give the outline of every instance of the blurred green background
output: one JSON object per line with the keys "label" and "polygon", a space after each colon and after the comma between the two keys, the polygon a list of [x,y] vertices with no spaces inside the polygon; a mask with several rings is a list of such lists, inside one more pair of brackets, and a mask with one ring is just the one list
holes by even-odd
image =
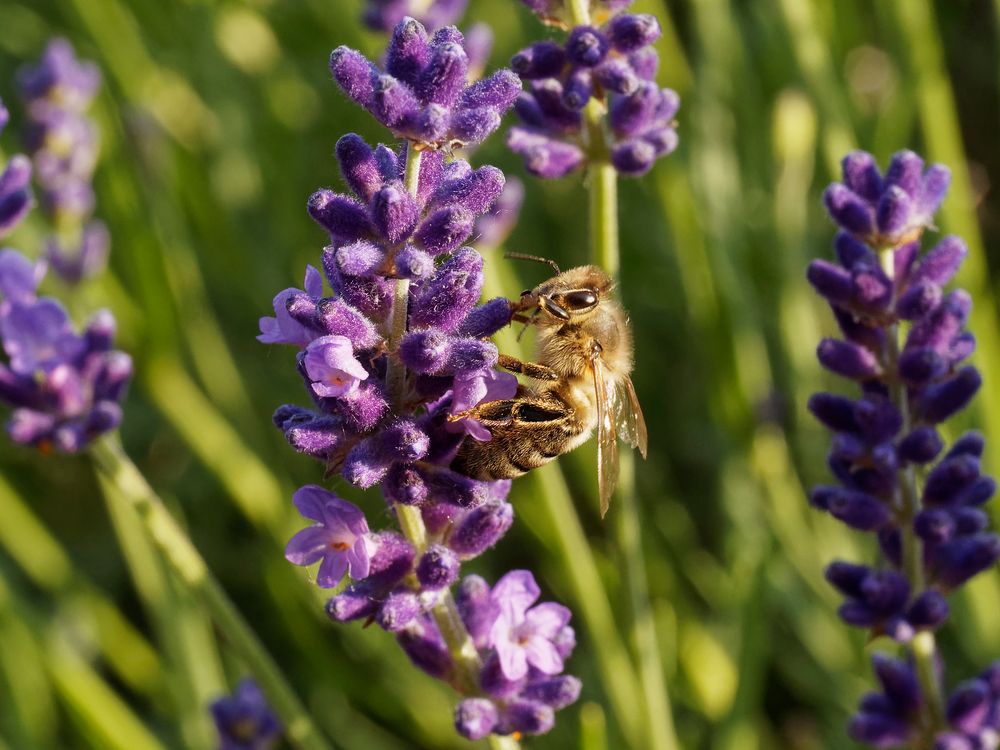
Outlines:
{"label": "blurred green background", "polygon": [[[680,149],[644,178],[621,184],[622,292],[638,336],[635,381],[650,427],[650,458],[636,469],[651,609],[634,612],[624,577],[619,519],[598,520],[592,445],[514,484],[515,526],[502,544],[469,567],[493,580],[513,566],[533,569],[547,595],[571,606],[580,643],[567,669],[585,680],[581,702],[559,714],[556,730],[528,747],[662,747],[667,687],[680,747],[720,750],[847,748],[844,723],[870,679],[864,636],[841,625],[821,570],[834,556],[870,560],[873,548],[806,506],[806,487],[827,479],[824,436],[803,408],[810,391],[841,386],[818,369],[812,351],[833,321],[803,280],[808,259],[829,255],[833,231],[819,199],[847,149],[865,147],[882,161],[906,146],[953,168],[955,182],[940,217],[940,230],[961,234],[972,250],[960,279],[977,300],[973,321],[985,385],[962,426],[977,425],[990,439],[986,470],[1000,469],[1000,327],[993,299],[1000,211],[990,181],[1000,180],[997,2],[906,0],[638,0],[633,9],[658,15],[664,27],[660,81],[681,93]],[[102,68],[106,84],[93,109],[103,133],[97,212],[113,232],[112,272],[71,300],[78,316],[106,304],[120,317],[122,346],[136,355],[137,373],[122,434],[127,448],[178,517],[338,748],[467,748],[451,727],[452,694],[410,666],[387,633],[329,624],[316,589],[280,555],[285,539],[303,524],[289,503],[294,487],[320,479],[320,466],[291,452],[269,419],[279,403],[307,403],[289,349],[256,343],[257,321],[279,289],[300,284],[305,263],[317,264],[324,237],[303,210],[316,187],[340,185],[332,150],[337,137],[351,130],[384,141],[389,134],[336,91],[325,66],[329,50],[343,42],[377,56],[385,40],[359,27],[360,0],[260,0],[243,4],[192,0],[0,0],[0,94],[22,121],[12,74],[59,33]],[[0,450],[0,748],[174,748],[212,745],[205,706],[245,672],[190,598],[171,581],[127,515],[108,513],[85,459],[43,458],[2,441]],[[583,184],[578,177],[548,184],[526,177],[527,201],[508,248],[554,257],[565,267],[587,259]],[[1000,580],[993,570],[955,598],[953,622],[941,634],[951,686],[1000,654]],[[487,20],[496,31],[493,67],[530,41],[550,34],[516,0],[472,0],[466,21]],[[491,254],[491,290],[512,295],[544,278],[546,270]],[[497,134],[472,159],[525,177]],[[37,215],[8,244],[37,255],[43,228]],[[348,491],[340,481],[334,487],[363,504],[374,526],[388,523],[381,499]],[[654,632],[662,663],[639,671],[644,633]],[[1,143],[7,155],[18,147],[11,127]]]}

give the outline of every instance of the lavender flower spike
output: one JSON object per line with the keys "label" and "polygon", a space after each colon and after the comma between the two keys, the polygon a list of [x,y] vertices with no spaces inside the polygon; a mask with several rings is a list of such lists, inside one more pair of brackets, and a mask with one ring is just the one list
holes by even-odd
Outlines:
{"label": "lavender flower spike", "polygon": [[99,139],[96,126],[85,112],[101,84],[100,73],[92,63],[78,60],[70,43],[64,39],[53,39],[36,65],[23,68],[19,75],[20,91],[26,103],[30,121],[25,140],[33,161],[41,195],[41,208],[56,231],[46,240],[46,255],[54,271],[67,283],[74,284],[99,274],[106,265],[110,241],[109,233],[103,223],[92,219],[95,203],[92,180],[98,157]]}
{"label": "lavender flower spike", "polygon": [[925,168],[918,155],[905,151],[895,155],[883,176],[869,153],[854,152],[843,160],[843,182],[830,185],[824,197],[829,213],[841,229],[835,241],[837,263],[817,259],[810,266],[807,278],[830,305],[844,338],[822,341],[817,352],[823,366],[862,385],[858,399],[825,393],[814,395],[809,410],[834,433],[828,462],[838,484],[814,488],[810,502],[852,528],[875,534],[883,560],[876,567],[836,561],[827,568],[827,579],[846,597],[839,614],[846,623],[908,645],[908,661],[900,662],[876,655],[873,664],[884,691],[865,696],[850,726],[851,737],[880,748],[919,746],[951,749],[995,746],[998,728],[996,691],[983,681],[960,685],[946,707],[948,726],[936,726],[927,717],[945,714],[933,634],[950,616],[946,595],[1000,560],[1000,537],[988,531],[988,516],[978,508],[994,494],[996,482],[980,473],[981,438],[971,434],[959,438],[945,455],[938,426],[970,401],[982,382],[976,368],[964,363],[975,347],[972,335],[964,330],[972,301],[963,290],[944,291],[967,252],[960,239],[947,236],[921,256],[920,241],[946,191],[949,170],[939,164]]}
{"label": "lavender flower spike", "polygon": [[41,279],[41,267],[33,265],[11,249],[0,252],[0,341],[8,358],[7,364],[0,363],[0,399],[15,409],[6,428],[16,443],[34,445],[44,452],[54,449],[67,453],[75,453],[83,449],[93,440],[118,426],[122,418],[121,404],[132,372],[131,358],[126,354],[112,349],[115,326],[115,320],[108,311],[98,312],[81,335],[75,331],[63,307],[54,299],[36,297],[36,287]]}
{"label": "lavender flower spike", "polygon": [[268,750],[276,745],[282,731],[279,721],[268,705],[264,696],[257,684],[251,678],[245,678],[237,686],[232,696],[227,696],[220,698],[211,704],[211,712],[219,737],[219,750]]}
{"label": "lavender flower spike", "polygon": [[[336,587],[346,572],[352,581],[327,601],[326,612],[333,621],[374,623],[391,634],[416,667],[452,685],[462,696],[455,717],[457,732],[472,739],[496,734],[541,734],[552,728],[556,712],[578,698],[580,681],[561,673],[575,643],[568,610],[552,602],[531,607],[540,592],[529,571],[510,573],[494,590],[475,576],[460,582],[462,564],[498,544],[514,520],[509,481],[479,482],[451,467],[464,440],[491,440],[486,425],[458,416],[485,400],[513,398],[518,387],[515,375],[495,370],[500,355],[489,337],[512,321],[513,305],[503,297],[479,303],[484,281],[482,256],[466,243],[485,231],[499,238],[509,230],[509,217],[499,216],[494,229],[475,223],[495,210],[506,184],[504,175],[493,166],[474,167],[446,152],[452,145],[477,142],[494,129],[521,86],[508,70],[467,86],[469,61],[460,32],[448,26],[429,36],[422,25],[409,17],[395,26],[383,73],[352,49],[340,48],[331,56],[334,75],[347,94],[408,142],[400,149],[369,145],[356,134],[344,135],[335,150],[347,190],[320,189],[310,197],[306,210],[327,235],[320,264],[331,294],[316,269],[309,267],[302,289],[287,288],[273,299],[274,317],[261,317],[259,341],[294,345],[296,366],[312,402],[311,409],[286,403],[273,417],[293,448],[323,461],[325,470],[362,489],[377,486],[405,536],[389,530],[371,532],[361,510],[314,484],[300,489],[293,498],[302,515],[318,523],[299,532],[289,541],[285,556],[297,566],[319,563],[318,586]],[[451,588],[457,585],[461,623],[440,631],[441,614],[451,608]],[[462,625],[476,648],[472,655]],[[518,587],[535,595],[518,596]]]}
{"label": "lavender flower spike", "polygon": [[[519,52],[511,61],[512,69],[530,84],[528,90],[519,97],[514,109],[522,122],[508,132],[507,146],[524,158],[528,172],[548,180],[562,177],[590,163],[610,162],[621,175],[639,176],[647,172],[658,159],[674,151],[678,142],[674,119],[680,104],[677,94],[654,83],[659,59],[652,45],[662,32],[656,17],[646,14],[617,14],[627,1],[593,14],[596,19],[605,19],[601,26],[578,26],[570,30],[564,46],[550,41],[539,42]],[[561,3],[529,3],[546,21],[562,16]],[[599,102],[607,114],[599,130],[584,111],[590,101]],[[608,136],[594,139],[594,133],[606,129]]]}
{"label": "lavender flower spike", "polygon": [[397,136],[409,140],[420,148],[456,147],[480,142],[499,127],[501,117],[513,104],[520,90],[520,81],[511,71],[503,69],[471,85],[466,84],[469,61],[462,34],[454,27],[443,27],[431,37],[419,21],[408,17],[396,24],[386,57],[385,70],[381,70],[358,52],[346,47],[339,47],[331,53],[330,66],[334,78],[343,91]]}

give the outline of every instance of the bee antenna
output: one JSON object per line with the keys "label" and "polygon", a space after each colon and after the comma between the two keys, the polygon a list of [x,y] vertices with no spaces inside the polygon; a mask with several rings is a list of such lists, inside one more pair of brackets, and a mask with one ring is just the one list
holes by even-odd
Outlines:
{"label": "bee antenna", "polygon": [[553,260],[536,255],[517,252],[509,251],[504,254],[504,258],[511,259],[529,260],[546,264],[553,268],[556,274],[560,274],[561,270],[555,261]]}

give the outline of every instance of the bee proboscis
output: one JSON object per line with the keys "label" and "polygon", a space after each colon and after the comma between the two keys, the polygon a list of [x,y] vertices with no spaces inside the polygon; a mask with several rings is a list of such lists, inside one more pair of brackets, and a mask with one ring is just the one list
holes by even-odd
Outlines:
{"label": "bee proboscis", "polygon": [[596,427],[598,439],[598,480],[602,518],[606,513],[617,482],[619,469],[618,442],[619,436],[645,458],[647,450],[647,427],[631,381],[633,346],[627,315],[611,294],[614,284],[605,271],[594,265],[569,269],[524,293],[514,306],[515,318],[538,328],[538,362],[525,362],[502,354],[499,366],[530,378],[530,383],[520,384],[514,398],[483,403],[453,418],[473,417],[489,430],[493,438],[485,443],[466,438],[452,465],[459,471],[479,480],[517,477],[585,443]]}

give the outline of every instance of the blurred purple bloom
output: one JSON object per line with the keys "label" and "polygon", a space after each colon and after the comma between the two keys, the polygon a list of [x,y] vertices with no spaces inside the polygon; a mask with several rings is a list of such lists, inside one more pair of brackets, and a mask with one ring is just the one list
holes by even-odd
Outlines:
{"label": "blurred purple bloom", "polygon": [[[524,158],[527,171],[544,179],[560,178],[585,165],[589,159],[609,159],[619,173],[638,177],[648,171],[656,160],[672,152],[678,146],[674,119],[681,103],[675,91],[658,87],[654,81],[659,59],[652,45],[662,33],[656,17],[646,14],[612,15],[601,27],[583,26],[572,28],[564,46],[548,41],[538,42],[515,55],[511,62],[513,70],[530,84],[527,91],[520,95],[514,107],[522,123],[509,131],[506,145]],[[590,143],[582,111],[593,98],[606,105],[609,140],[603,144]],[[544,16],[552,14],[553,8],[537,9]]]}
{"label": "blurred purple bloom", "polygon": [[365,579],[369,574],[372,542],[370,538],[368,525],[363,513],[357,506],[316,485],[308,485],[296,491],[293,500],[302,517],[319,522],[296,533],[286,546],[285,557],[295,565],[306,566],[322,561],[317,574],[316,582],[321,588],[334,588],[347,572],[353,580]]}
{"label": "blurred purple bloom", "polygon": [[466,10],[467,0],[433,0],[429,3],[412,0],[368,0],[362,16],[364,23],[370,28],[377,31],[389,32],[408,16],[413,17],[431,31],[435,31],[440,28],[456,22]]}
{"label": "blurred purple bloom", "polygon": [[249,678],[245,678],[237,686],[232,696],[226,696],[218,699],[211,704],[211,711],[219,737],[219,750],[268,750],[273,747],[279,738],[282,729],[278,719],[267,703],[265,696],[255,682]]}

